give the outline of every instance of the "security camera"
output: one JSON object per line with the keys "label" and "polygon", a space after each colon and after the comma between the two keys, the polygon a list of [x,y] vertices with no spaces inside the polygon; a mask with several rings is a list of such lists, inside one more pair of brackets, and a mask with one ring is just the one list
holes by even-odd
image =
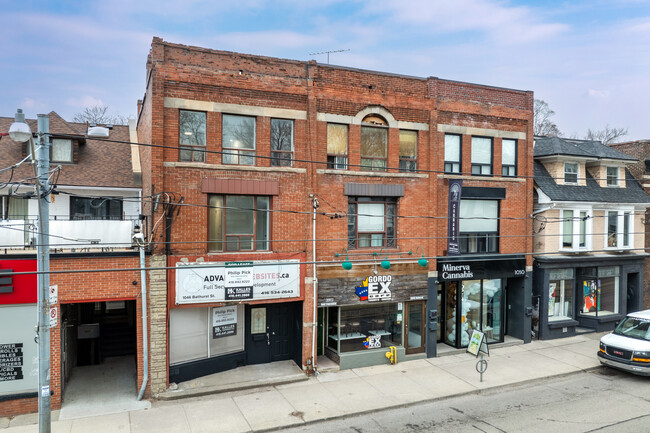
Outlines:
{"label": "security camera", "polygon": [[133,242],[140,246],[144,245],[145,240],[144,239],[144,234],[140,232],[132,234],[132,238]]}

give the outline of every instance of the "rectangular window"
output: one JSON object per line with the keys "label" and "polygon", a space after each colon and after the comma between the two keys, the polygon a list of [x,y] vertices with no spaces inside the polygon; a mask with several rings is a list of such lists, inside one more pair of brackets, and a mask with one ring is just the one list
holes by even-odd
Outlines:
{"label": "rectangular window", "polygon": [[586,211],[580,211],[579,232],[579,248],[586,248],[587,240],[586,231],[587,233],[587,223],[588,215]]}
{"label": "rectangular window", "polygon": [[499,204],[498,200],[477,200],[465,199],[461,200],[459,230],[459,236],[461,253],[465,254],[484,253],[498,253],[498,246],[499,226],[498,222]]}
{"label": "rectangular window", "polygon": [[516,168],[517,154],[516,149],[517,141],[512,139],[502,139],[502,176],[515,177],[516,175]]}
{"label": "rectangular window", "polygon": [[333,169],[347,170],[348,140],[348,125],[337,124],[327,123],[327,168]]}
{"label": "rectangular window", "polygon": [[210,205],[208,223],[209,251],[263,251],[269,249],[269,209],[270,198],[266,196],[233,196],[211,195],[208,201]]}
{"label": "rectangular window", "polygon": [[[375,302],[374,305],[359,307],[335,307],[329,308],[327,333],[327,346],[333,350],[342,353],[384,349],[389,347],[402,345],[402,311],[397,309],[397,303],[387,303]],[[369,337],[376,341],[375,346],[369,348],[365,343]]]}
{"label": "rectangular window", "polygon": [[[174,309],[170,309],[170,325],[169,329],[170,339],[169,347],[170,357],[170,365],[180,364],[185,362],[219,356],[231,353],[244,351],[245,319],[244,305],[231,305],[224,307],[209,307]],[[224,336],[223,329],[227,324],[228,330]]]}
{"label": "rectangular window", "polygon": [[348,248],[395,247],[396,205],[396,199],[392,198],[365,197],[349,198],[348,217]]}
{"label": "rectangular window", "polygon": [[246,165],[255,165],[255,160],[256,136],[255,132],[256,124],[256,118],[237,115],[223,114],[222,148],[223,148],[223,164]]}
{"label": "rectangular window", "polygon": [[417,169],[417,131],[399,130],[399,168],[400,172],[415,172]]}
{"label": "rectangular window", "polygon": [[192,161],[201,162],[205,161],[206,133],[206,113],[193,111],[180,110],[179,115],[179,134],[180,156],[180,161]]}
{"label": "rectangular window", "polygon": [[573,316],[573,278],[574,276],[573,269],[557,269],[549,272],[548,317],[549,322],[567,320],[571,320]]}
{"label": "rectangular window", "polygon": [[445,173],[461,173],[461,136],[457,135],[445,134],[444,161],[444,169]]}
{"label": "rectangular window", "polygon": [[492,139],[483,137],[472,137],[471,146],[471,169],[473,175],[492,175]]}
{"label": "rectangular window", "polygon": [[573,227],[574,223],[573,216],[573,210],[562,210],[563,215],[562,219],[563,219],[562,227],[563,231],[562,238],[562,246],[565,248],[573,248]]}
{"label": "rectangular window", "polygon": [[361,128],[361,170],[386,171],[387,161],[387,151],[388,131],[386,128],[363,126]]}
{"label": "rectangular window", "polygon": [[608,211],[607,214],[607,247],[617,247],[618,227],[618,212],[614,211]]}
{"label": "rectangular window", "polygon": [[632,245],[631,238],[631,222],[632,214],[629,212],[625,212],[623,215],[623,247],[629,247]]}
{"label": "rectangular window", "polygon": [[293,120],[277,119],[271,119],[271,166],[292,166],[294,133],[293,132]]}
{"label": "rectangular window", "polygon": [[598,317],[599,316],[619,313],[619,266],[612,266],[610,267],[599,267],[598,272],[600,295],[599,301],[595,303]]}
{"label": "rectangular window", "polygon": [[117,199],[99,198],[94,198],[78,197],[72,196],[70,199],[70,220],[122,220],[123,216],[122,205],[122,200]]}
{"label": "rectangular window", "polygon": [[618,167],[606,167],[606,174],[607,186],[618,186],[618,171],[619,171]]}
{"label": "rectangular window", "polygon": [[578,181],[578,164],[576,163],[565,163],[564,166],[564,182],[567,183],[577,183]]}
{"label": "rectangular window", "polygon": [[65,162],[69,163],[72,162],[72,141],[68,139],[55,139],[57,138],[51,140],[51,162]]}

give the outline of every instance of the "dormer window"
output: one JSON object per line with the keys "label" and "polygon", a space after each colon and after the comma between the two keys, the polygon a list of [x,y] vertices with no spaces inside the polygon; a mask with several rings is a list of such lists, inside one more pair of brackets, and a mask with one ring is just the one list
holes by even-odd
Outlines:
{"label": "dormer window", "polygon": [[52,139],[51,152],[51,162],[57,162],[72,163],[72,143],[70,139]]}
{"label": "dormer window", "polygon": [[618,176],[618,167],[607,167],[606,170],[606,176],[607,186],[617,186],[619,185]]}
{"label": "dormer window", "polygon": [[578,163],[568,163],[568,162],[564,164],[564,183],[572,183],[574,184],[578,182]]}

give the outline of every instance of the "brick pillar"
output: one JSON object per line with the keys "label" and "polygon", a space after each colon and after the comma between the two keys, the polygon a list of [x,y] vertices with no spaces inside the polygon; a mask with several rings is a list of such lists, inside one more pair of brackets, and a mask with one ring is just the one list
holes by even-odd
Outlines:
{"label": "brick pillar", "polygon": [[[149,284],[150,341],[149,364],[151,392],[153,396],[164,391],[167,387],[168,373],[167,358],[167,272],[163,269],[149,270],[148,276]],[[162,255],[150,256],[150,267],[155,268],[161,268],[166,266],[166,256]]]}

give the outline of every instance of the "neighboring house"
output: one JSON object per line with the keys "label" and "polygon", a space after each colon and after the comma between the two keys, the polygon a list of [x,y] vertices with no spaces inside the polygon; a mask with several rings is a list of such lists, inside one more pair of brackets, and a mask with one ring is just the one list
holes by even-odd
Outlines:
{"label": "neighboring house", "polygon": [[[101,364],[110,356],[132,356],[141,367],[142,333],[140,318],[140,275],[139,271],[119,272],[119,268],[138,269],[139,265],[138,251],[133,248],[131,240],[134,228],[148,222],[141,219],[141,174],[137,149],[127,143],[137,141],[128,126],[111,126],[106,140],[91,139],[87,134],[88,125],[68,122],[52,111],[49,115],[49,129],[51,140],[50,164],[52,189],[49,197],[50,284],[58,286],[58,299],[54,306],[58,314],[57,325],[51,328],[51,369],[52,409],[59,409],[72,371],[76,366]],[[29,145],[14,142],[6,135],[0,138],[0,170],[26,160],[20,167],[0,172],[0,201],[2,213],[0,223],[0,270],[36,271],[36,248],[38,225],[38,199],[34,194],[32,165],[28,156]],[[11,376],[0,379],[0,412],[5,416],[37,410],[38,363],[35,359],[34,327],[36,323],[37,288],[35,275],[18,275],[13,278],[13,285],[0,287],[0,346],[7,344],[21,348],[20,355],[11,367]],[[0,132],[6,133],[15,119],[3,116],[0,120]],[[116,375],[133,375],[137,364],[133,362],[133,371],[115,372]],[[26,120],[32,130],[37,131],[36,120]],[[141,368],[138,383],[134,383],[134,399],[141,379]],[[107,269],[107,272],[87,273],[82,271]]]}
{"label": "neighboring house", "polygon": [[[532,145],[533,93],[439,79],[414,77],[306,62],[256,56],[173,44],[154,37],[147,65],[147,84],[144,99],[139,102],[138,133],[141,142],[154,145],[141,147],[144,196],[155,196],[142,212],[157,223],[151,241],[152,317],[152,393],[163,392],[169,384],[244,365],[290,359],[309,372],[317,365],[317,356],[327,355],[343,368],[385,363],[388,346],[396,346],[399,360],[435,356],[438,346],[465,347],[471,329],[483,329],[490,343],[499,343],[509,336],[530,342],[532,251]],[[456,190],[458,253],[447,253],[449,189],[462,180],[462,190]]]}
{"label": "neighboring house", "polygon": [[[629,166],[630,173],[641,183],[646,193],[650,193],[650,139],[627,142],[610,144],[609,146],[617,150],[625,153],[636,158],[637,162]],[[646,259],[644,286],[644,308],[650,308],[650,258]],[[644,222],[646,235],[645,238],[645,243],[646,253],[650,248],[650,236],[648,236],[648,229],[650,225],[650,218],[646,217]]]}
{"label": "neighboring house", "polygon": [[533,291],[538,309],[533,329],[543,339],[563,337],[589,330],[599,331],[611,329],[628,312],[642,309],[643,296],[645,212],[650,200],[639,184],[631,175],[627,167],[636,162],[634,158],[595,141],[576,140],[553,137],[535,139],[535,203],[534,248],[535,258]]}

